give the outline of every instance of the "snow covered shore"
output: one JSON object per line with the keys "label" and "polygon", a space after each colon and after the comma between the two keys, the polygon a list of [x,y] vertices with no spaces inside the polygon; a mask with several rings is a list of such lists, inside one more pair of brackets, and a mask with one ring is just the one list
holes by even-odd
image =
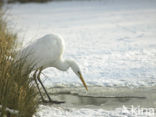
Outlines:
{"label": "snow covered shore", "polygon": [[148,112],[139,111],[136,109],[143,109],[140,107],[134,107],[134,109],[132,108],[128,108],[123,106],[122,108],[117,108],[114,110],[110,111],[102,109],[93,109],[83,108],[79,109],[71,108],[64,108],[51,106],[47,106],[41,105],[38,113],[33,117],[87,117],[85,116],[90,117],[155,117],[154,111],[152,109]]}
{"label": "snow covered shore", "polygon": [[[64,38],[66,47],[65,52],[65,58],[72,58],[77,60],[81,66],[84,75],[88,85],[92,86],[96,85],[103,86],[127,86],[131,87],[146,86],[151,86],[156,85],[156,23],[156,0],[103,0],[101,1],[74,1],[52,2],[44,4],[37,4],[33,3],[29,4],[13,4],[9,6],[11,15],[10,27],[11,27],[19,33],[20,40],[24,40],[25,45],[34,40],[48,33],[55,32],[61,34]],[[49,78],[44,82],[50,86],[64,86],[68,85],[73,86],[75,85],[80,86],[79,78],[78,80],[71,71],[64,73],[52,68],[45,70],[46,78]]]}

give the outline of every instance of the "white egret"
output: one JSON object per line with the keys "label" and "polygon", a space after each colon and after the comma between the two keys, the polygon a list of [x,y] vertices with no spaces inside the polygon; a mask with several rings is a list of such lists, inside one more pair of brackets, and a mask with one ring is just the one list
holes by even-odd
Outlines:
{"label": "white egret", "polygon": [[[67,71],[70,67],[74,73],[78,76],[86,89],[87,90],[88,90],[87,86],[84,80],[80,69],[78,65],[75,61],[71,60],[64,60],[63,58],[64,46],[64,42],[62,37],[56,34],[48,34],[38,39],[23,49],[18,56],[18,57],[22,57],[23,56],[28,55],[26,58],[26,65],[34,65],[35,67],[36,73],[38,69],[39,71],[37,78],[44,90],[49,100],[50,101],[55,102],[53,101],[52,101],[45,88],[40,79],[40,74],[43,69],[50,67],[54,67],[62,71]],[[44,99],[40,91],[40,89],[39,92],[43,101],[44,101]],[[37,81],[35,78],[35,82],[37,83]],[[39,89],[38,84],[37,85],[38,89]]]}

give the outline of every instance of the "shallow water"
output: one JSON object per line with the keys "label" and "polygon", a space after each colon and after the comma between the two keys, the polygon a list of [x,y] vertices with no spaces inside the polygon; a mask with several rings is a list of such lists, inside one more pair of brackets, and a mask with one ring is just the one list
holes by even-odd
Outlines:
{"label": "shallow water", "polygon": [[124,105],[128,107],[133,105],[134,106],[149,107],[156,108],[156,87],[152,87],[146,88],[142,87],[138,88],[117,87],[114,88],[110,87],[89,87],[89,91],[87,92],[82,88],[76,87],[78,88],[64,88],[58,87],[60,88],[49,88],[48,91],[50,92],[52,100],[65,101],[65,103],[60,105],[64,106],[75,107],[79,108],[84,107],[96,108],[113,109],[120,107]]}
{"label": "shallow water", "polygon": [[140,100],[144,100],[147,98],[145,97],[128,97],[130,96],[126,97],[100,97],[86,96],[82,96],[70,94],[58,94],[54,96],[58,97],[57,98],[57,99],[65,101],[66,103],[70,103],[76,105],[90,105],[101,106],[102,104],[106,104],[112,102],[110,103],[114,102],[121,103],[125,103],[131,100],[137,100],[135,101]]}

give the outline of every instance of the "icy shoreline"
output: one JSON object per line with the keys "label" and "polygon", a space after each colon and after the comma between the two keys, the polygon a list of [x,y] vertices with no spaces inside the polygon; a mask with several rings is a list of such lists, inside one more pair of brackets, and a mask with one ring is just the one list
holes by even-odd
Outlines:
{"label": "icy shoreline", "polygon": [[[145,86],[147,87],[156,85],[156,32],[156,25],[155,21],[156,17],[156,0],[117,0],[105,0],[103,1],[82,1],[52,2],[44,4],[11,4],[10,7],[10,26],[13,30],[17,30],[20,40],[23,39],[24,41],[24,45],[28,44],[28,42],[32,41],[48,33],[55,32],[61,34],[64,38],[66,47],[64,57],[69,58],[76,59],[82,69],[83,74],[86,81],[89,86],[121,86],[136,87]],[[67,72],[61,72],[53,68],[50,68],[43,71],[46,76],[42,75],[43,81],[46,78],[45,84],[51,86],[62,86],[66,87],[71,86],[81,86],[80,81],[76,77],[70,70],[66,73]]]}
{"label": "icy shoreline", "polygon": [[[40,105],[39,110],[39,112],[35,115],[33,116],[36,117],[85,117],[83,116],[92,117],[155,117],[155,113],[156,114],[154,110],[150,108],[146,108],[148,109],[150,110],[147,112],[142,110],[144,109],[145,109],[145,108],[139,107],[134,107],[132,106],[133,108],[124,107],[124,106],[111,111],[106,110],[102,109],[92,109],[84,108],[80,109],[70,108],[63,108],[59,107],[49,106]],[[139,109],[141,110],[136,110]]]}
{"label": "icy shoreline", "polygon": [[[76,89],[70,88],[57,88],[49,89],[52,99],[60,101],[65,101],[65,103],[60,105],[42,104],[40,105],[37,114],[36,112],[36,117],[52,117],[50,116],[57,117],[83,117],[87,115],[89,117],[97,117],[95,116],[102,117],[151,117],[155,117],[156,113],[156,100],[155,102],[156,95],[155,93],[156,87],[146,88],[145,87],[139,88],[130,89],[127,87],[114,88],[112,87],[108,88],[104,87],[90,87],[88,92],[86,94],[83,88],[74,88]],[[102,98],[97,98],[100,97]]]}

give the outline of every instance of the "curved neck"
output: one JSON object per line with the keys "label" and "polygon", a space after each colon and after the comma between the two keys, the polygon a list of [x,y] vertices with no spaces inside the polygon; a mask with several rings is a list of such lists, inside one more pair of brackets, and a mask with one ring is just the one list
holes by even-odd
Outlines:
{"label": "curved neck", "polygon": [[60,70],[65,71],[67,71],[69,69],[70,65],[68,64],[68,60],[60,59],[60,60],[56,62],[56,66],[55,67]]}

